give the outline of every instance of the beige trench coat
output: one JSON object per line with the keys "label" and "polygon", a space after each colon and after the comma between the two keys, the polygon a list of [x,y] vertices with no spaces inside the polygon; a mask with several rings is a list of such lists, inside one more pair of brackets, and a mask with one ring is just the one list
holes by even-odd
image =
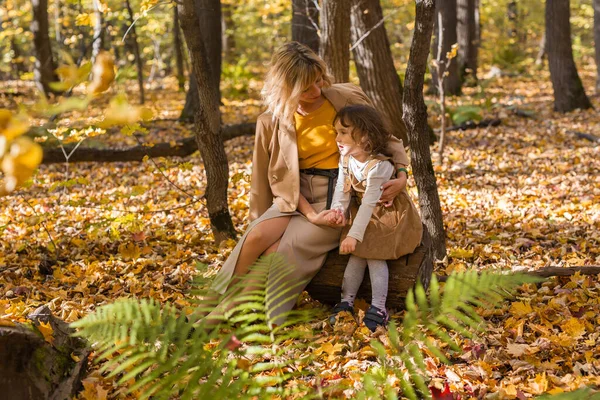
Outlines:
{"label": "beige trench coat", "polygon": [[[291,310],[304,287],[323,265],[328,251],[338,247],[341,229],[313,225],[303,215],[296,211],[301,191],[318,213],[325,209],[327,193],[327,178],[320,176],[311,176],[300,173],[295,129],[272,118],[271,113],[264,113],[257,119],[250,198],[249,220],[252,222],[220,270],[212,288],[220,293],[224,293],[232,276],[243,244],[249,232],[261,222],[276,217],[291,216],[290,222],[281,240],[277,251],[285,256],[288,262],[295,267],[292,275],[286,281],[295,284],[288,293],[287,300],[280,302],[268,312],[276,324],[282,323],[284,318],[283,313]],[[360,88],[352,84],[335,84],[328,88],[323,88],[323,94],[331,103],[337,112],[346,105],[358,104],[372,104]],[[388,147],[388,152],[397,166],[406,166],[409,162],[401,140],[393,138]],[[304,281],[303,285],[296,284]]]}

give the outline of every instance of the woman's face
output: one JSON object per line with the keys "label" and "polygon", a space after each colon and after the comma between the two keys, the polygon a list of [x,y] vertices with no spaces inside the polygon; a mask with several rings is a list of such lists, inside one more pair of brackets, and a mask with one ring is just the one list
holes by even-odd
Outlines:
{"label": "woman's face", "polygon": [[313,103],[317,101],[321,96],[321,91],[324,82],[322,76],[319,76],[311,85],[304,90],[300,96],[300,102],[307,103]]}

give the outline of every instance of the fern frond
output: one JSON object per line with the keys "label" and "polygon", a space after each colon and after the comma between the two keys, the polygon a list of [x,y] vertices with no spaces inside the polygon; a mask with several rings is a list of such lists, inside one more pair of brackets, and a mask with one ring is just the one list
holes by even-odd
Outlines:
{"label": "fern frond", "polygon": [[[423,398],[430,399],[431,395],[426,383],[426,368],[423,353],[418,345],[424,346],[444,363],[450,362],[445,354],[435,345],[434,338],[448,345],[454,350],[460,350],[459,346],[447,331],[454,332],[466,337],[474,337],[476,332],[484,329],[484,320],[477,312],[476,306],[497,307],[507,296],[511,296],[518,287],[526,283],[538,282],[542,279],[522,274],[503,274],[491,272],[478,273],[474,270],[450,275],[442,290],[434,275],[430,284],[428,297],[419,281],[414,290],[410,290],[405,299],[406,311],[401,329],[390,323],[389,330],[390,346],[392,350],[391,357],[374,342],[370,345],[377,350],[383,369],[394,374],[399,378],[403,396],[411,399]],[[378,395],[385,394],[388,398],[391,392],[383,390]],[[402,368],[408,373],[406,378]]]}
{"label": "fern frond", "polygon": [[[162,306],[153,300],[118,299],[115,303],[99,307],[95,312],[71,325],[79,330],[77,335],[88,339],[98,350],[98,360],[106,360],[103,368],[122,385],[135,378],[135,382],[128,390],[142,392],[141,398],[165,399],[175,397],[183,399],[210,398],[268,398],[274,395],[282,397],[304,389],[300,386],[292,389],[284,384],[296,374],[291,366],[296,360],[284,356],[287,351],[308,345],[300,341],[291,345],[281,345],[286,341],[306,337],[309,333],[295,329],[292,324],[313,319],[314,312],[297,310],[287,314],[287,321],[276,328],[267,312],[295,296],[290,288],[289,277],[293,270],[281,255],[275,253],[258,260],[246,275],[238,279],[217,301],[203,288],[205,281],[194,282],[194,293],[199,296],[196,312],[211,311],[217,304],[225,310],[221,326],[209,326],[204,319],[192,324],[171,305]],[[226,346],[233,334],[248,345],[237,354],[229,351]],[[238,366],[238,358],[253,355],[268,358],[246,368]],[[264,377],[260,373],[268,369],[275,370],[275,375]],[[293,282],[296,289],[305,282]]]}

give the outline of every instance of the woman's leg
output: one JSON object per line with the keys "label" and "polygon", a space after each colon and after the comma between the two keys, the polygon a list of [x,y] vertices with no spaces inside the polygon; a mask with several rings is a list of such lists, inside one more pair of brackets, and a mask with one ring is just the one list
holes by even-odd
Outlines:
{"label": "woman's leg", "polygon": [[243,245],[238,258],[233,272],[234,276],[240,276],[246,274],[253,263],[276,243],[280,240],[288,225],[291,217],[279,217],[262,221],[249,232]]}
{"label": "woman's leg", "polygon": [[[240,251],[234,270],[232,279],[228,286],[229,289],[238,282],[240,277],[247,274],[252,264],[262,255],[272,248],[276,250],[278,243],[289,223],[291,217],[279,217],[266,220],[259,223],[248,233]],[[210,325],[218,324],[222,319],[223,314],[229,309],[234,307],[238,304],[230,298],[227,298],[205,317],[205,322]],[[246,285],[242,292],[253,290],[252,285]],[[227,306],[222,306],[224,302]]]}

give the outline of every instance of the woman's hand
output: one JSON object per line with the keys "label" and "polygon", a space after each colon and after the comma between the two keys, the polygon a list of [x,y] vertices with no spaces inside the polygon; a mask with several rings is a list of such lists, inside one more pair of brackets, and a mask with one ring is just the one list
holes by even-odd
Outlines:
{"label": "woman's hand", "polygon": [[348,254],[354,252],[356,248],[357,243],[357,239],[348,236],[344,239],[340,245],[340,254]]}
{"label": "woman's hand", "polygon": [[405,173],[401,173],[399,178],[390,180],[382,185],[383,192],[379,201],[379,203],[387,207],[391,206],[394,198],[400,194],[402,190],[406,187],[407,181],[407,176]]}
{"label": "woman's hand", "polygon": [[328,216],[336,212],[333,210],[324,210],[319,213],[313,212],[312,212],[307,215],[306,216],[309,221],[310,222],[316,225],[325,226],[334,226],[335,224],[330,223],[329,220],[332,217]]}

